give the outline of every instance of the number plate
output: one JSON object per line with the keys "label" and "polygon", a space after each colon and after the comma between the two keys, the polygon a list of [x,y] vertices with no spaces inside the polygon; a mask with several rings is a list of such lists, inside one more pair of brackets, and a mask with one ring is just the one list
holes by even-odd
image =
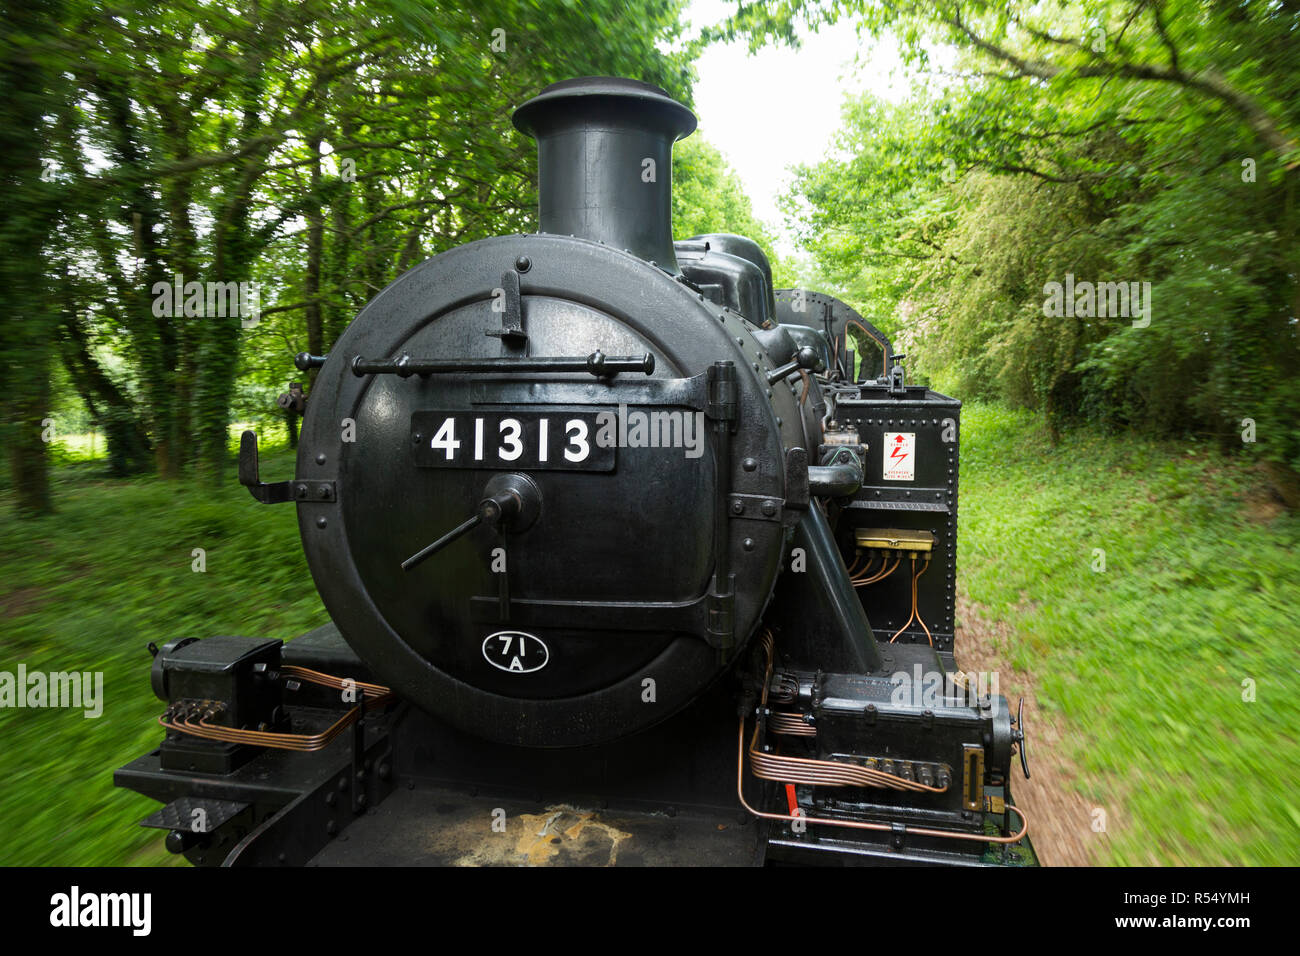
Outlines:
{"label": "number plate", "polygon": [[532,410],[470,411],[418,411],[413,413],[411,429],[415,464],[420,467],[477,468],[499,469],[612,471],[615,466],[615,448],[596,445],[598,410],[567,411],[561,408],[543,411]]}

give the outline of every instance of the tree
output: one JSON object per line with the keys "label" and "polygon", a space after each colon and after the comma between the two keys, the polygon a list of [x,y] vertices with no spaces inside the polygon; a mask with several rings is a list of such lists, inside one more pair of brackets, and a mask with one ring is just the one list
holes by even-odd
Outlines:
{"label": "tree", "polygon": [[61,215],[61,189],[47,178],[41,149],[43,118],[50,105],[50,89],[60,86],[60,77],[33,51],[54,38],[52,24],[60,9],[56,0],[36,0],[0,7],[7,28],[0,55],[0,147],[5,158],[0,167],[0,185],[7,198],[7,210],[0,224],[0,262],[8,305],[0,356],[0,391],[4,405],[3,423],[18,511],[35,516],[53,511],[48,472],[48,442],[52,434],[50,376],[58,310],[42,253]]}
{"label": "tree", "polygon": [[[39,511],[47,462],[31,419],[44,414],[54,344],[79,393],[106,428],[116,469],[140,468],[145,443],[159,474],[174,478],[191,462],[213,479],[227,470],[231,411],[249,412],[287,377],[293,351],[324,351],[365,301],[420,258],[480,236],[528,228],[534,211],[532,143],[507,130],[508,109],[553,80],[590,72],[634,75],[689,96],[689,57],[659,51],[678,34],[679,0],[567,4],[543,10],[525,0],[353,2],[242,0],[220,5],[188,0],[161,10],[145,0],[116,0],[107,7],[69,0],[16,10],[6,42],[6,141],[15,147],[5,173],[20,205],[6,223],[7,267],[32,314],[8,341],[18,378],[6,420],[14,422],[11,461]],[[484,117],[499,118],[497,135],[484,125]],[[197,299],[185,287],[201,282]]]}
{"label": "tree", "polygon": [[[787,206],[808,211],[806,234],[822,265],[865,301],[864,310],[919,343],[922,366],[969,395],[991,395],[1041,408],[1054,429],[1075,416],[1165,433],[1213,435],[1224,448],[1240,447],[1244,420],[1256,423],[1257,443],[1248,447],[1279,468],[1276,485],[1284,494],[1300,464],[1300,428],[1292,415],[1300,369],[1295,201],[1300,113],[1300,8],[1293,4],[1111,3],[1094,6],[942,2],[797,4],[745,10],[731,26],[756,38],[781,36],[796,24],[852,15],[870,32],[895,31],[917,64],[927,61],[927,43],[948,42],[960,50],[959,69],[937,92],[894,109],[864,100],[846,111],[843,142],[852,158],[804,170]],[[1100,314],[1092,308],[1053,313],[1045,299],[1051,283],[1119,280],[1149,291],[1149,316]]]}
{"label": "tree", "polygon": [[769,250],[773,247],[770,230],[754,216],[751,203],[734,171],[718,149],[697,135],[693,135],[675,145],[673,160],[673,232],[679,237],[715,232],[731,232],[752,238]]}

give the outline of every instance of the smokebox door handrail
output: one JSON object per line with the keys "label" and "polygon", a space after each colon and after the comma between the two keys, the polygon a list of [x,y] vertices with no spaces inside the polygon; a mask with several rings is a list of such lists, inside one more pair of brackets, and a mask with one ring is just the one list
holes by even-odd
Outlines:
{"label": "smokebox door handrail", "polygon": [[358,377],[373,374],[394,374],[404,378],[413,375],[426,376],[432,374],[467,373],[586,372],[598,378],[608,378],[623,372],[641,372],[648,376],[654,373],[656,361],[652,352],[639,356],[608,356],[598,349],[587,356],[565,357],[515,357],[440,359],[414,358],[405,354],[395,359],[368,359],[357,355],[351,363],[352,373]]}

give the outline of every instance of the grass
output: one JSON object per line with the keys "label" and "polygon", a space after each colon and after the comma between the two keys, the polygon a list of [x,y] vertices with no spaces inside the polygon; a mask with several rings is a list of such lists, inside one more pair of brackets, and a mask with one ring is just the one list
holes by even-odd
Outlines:
{"label": "grass", "polygon": [[1033,417],[994,407],[968,407],[963,414],[959,574],[968,596],[1012,627],[1002,659],[1033,676],[1041,703],[1062,727],[1087,800],[1108,812],[1109,863],[1293,865],[1300,861],[1300,804],[1293,789],[1300,754],[1297,636],[1300,632],[1300,521],[1264,503],[1256,474],[1245,459],[1226,459],[1189,446],[1075,431],[1053,449]]}
{"label": "grass", "polygon": [[[1194,448],[1077,431],[1052,449],[1032,417],[992,407],[967,407],[963,421],[960,575],[968,596],[1011,627],[1001,657],[1034,678],[1040,703],[1061,727],[1086,799],[1108,811],[1110,859],[1113,863],[1278,864],[1300,862],[1300,810],[1291,788],[1300,759],[1295,616],[1300,607],[1300,520],[1261,509],[1253,470]],[[0,669],[103,671],[106,702],[99,720],[72,710],[0,710],[0,864],[151,864],[172,862],[156,833],[132,826],[157,805],[111,786],[111,771],[157,744],[159,703],[149,691],[147,643],[223,633],[291,637],[319,623],[324,615],[300,551],[293,507],[258,506],[233,479],[214,491],[189,482],[102,479],[102,462],[56,468],[58,515],[36,521],[11,519],[6,493],[0,499]],[[263,454],[263,471],[271,481],[291,474],[293,460],[283,451]],[[204,548],[206,571],[193,571],[194,548]],[[1254,681],[1255,701],[1241,699],[1246,679]],[[1105,551],[1105,571],[1093,571],[1097,548]]]}
{"label": "grass", "polygon": [[[112,786],[112,771],[159,744],[162,734],[154,721],[162,706],[150,692],[148,642],[217,634],[292,637],[321,622],[324,613],[302,557],[293,508],[259,506],[233,478],[217,490],[182,481],[102,479],[102,462],[56,468],[58,514],[37,521],[9,518],[10,500],[0,499],[0,669],[13,673],[21,662],[31,671],[103,671],[105,701],[101,718],[87,719],[81,710],[0,708],[0,865],[97,865],[175,862],[162,847],[159,833],[133,826],[158,804]],[[287,452],[263,455],[263,472],[271,480],[292,474],[293,463]],[[204,549],[204,572],[193,571],[195,548]]]}

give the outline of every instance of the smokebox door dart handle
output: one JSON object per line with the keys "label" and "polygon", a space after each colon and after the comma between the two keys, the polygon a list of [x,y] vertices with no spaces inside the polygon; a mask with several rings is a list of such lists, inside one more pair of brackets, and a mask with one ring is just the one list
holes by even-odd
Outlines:
{"label": "smokebox door dart handle", "polygon": [[454,529],[424,548],[409,557],[401,563],[402,570],[408,571],[450,543],[480,524],[482,520],[481,516],[477,513]]}
{"label": "smokebox door dart handle", "polygon": [[657,365],[652,352],[638,356],[608,356],[598,349],[587,356],[563,357],[512,357],[449,359],[414,358],[405,354],[395,359],[370,359],[357,356],[351,362],[352,373],[360,378],[368,374],[395,374],[402,378],[417,375],[464,373],[587,372],[598,378],[612,377],[621,372],[640,372],[650,376]]}
{"label": "smokebox door dart handle", "polygon": [[536,484],[527,475],[515,473],[497,474],[487,482],[475,514],[455,528],[401,563],[402,569],[408,571],[481,523],[493,526],[499,531],[521,532],[530,527],[537,519],[541,510],[541,494]]}
{"label": "smokebox door dart handle", "polygon": [[484,498],[480,501],[476,513],[455,528],[432,543],[414,554],[401,563],[402,570],[408,571],[482,523],[498,526],[502,525],[522,511],[522,500],[516,492],[508,490]]}

